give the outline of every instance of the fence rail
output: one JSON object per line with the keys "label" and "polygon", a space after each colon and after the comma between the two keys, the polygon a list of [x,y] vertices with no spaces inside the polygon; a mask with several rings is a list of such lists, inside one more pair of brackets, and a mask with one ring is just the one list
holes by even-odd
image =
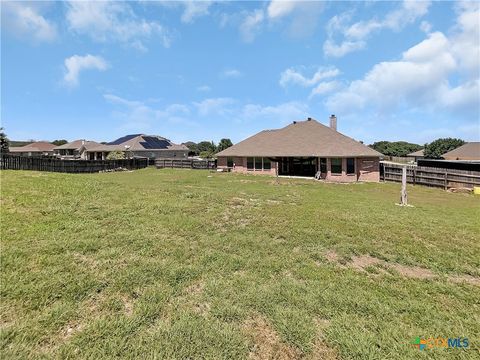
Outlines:
{"label": "fence rail", "polygon": [[402,167],[407,166],[407,183],[426,185],[429,186],[441,187],[445,189],[462,187],[471,188],[475,186],[480,186],[480,171],[461,170],[429,167],[421,167],[413,165],[402,165],[381,162],[381,178],[385,181],[391,181],[402,182]]}
{"label": "fence rail", "polygon": [[0,156],[0,169],[5,170],[30,170],[56,172],[71,173],[92,173],[101,171],[112,170],[120,168],[125,168],[131,170],[144,168],[148,166],[148,159],[140,159],[102,160],[63,160],[51,158],[45,158],[17,156],[4,154],[5,155]]}
{"label": "fence rail", "polygon": [[195,169],[216,169],[216,162],[211,160],[206,160],[184,159],[156,159],[155,164],[157,169],[168,168],[172,168]]}

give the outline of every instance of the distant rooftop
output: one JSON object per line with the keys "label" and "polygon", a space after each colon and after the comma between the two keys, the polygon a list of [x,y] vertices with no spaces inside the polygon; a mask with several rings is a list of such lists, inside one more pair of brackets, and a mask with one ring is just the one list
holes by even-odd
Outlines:
{"label": "distant rooftop", "polygon": [[449,160],[480,160],[480,142],[469,142],[457,148],[442,155],[443,158]]}
{"label": "distant rooftop", "polygon": [[55,147],[55,145],[45,141],[37,141],[39,142],[34,142],[24,146],[18,147],[10,147],[9,151],[12,152],[48,152],[52,151]]}
{"label": "distant rooftop", "polygon": [[188,150],[187,146],[172,143],[170,140],[160,136],[139,134],[133,134],[129,135],[126,135],[104,145],[99,145],[87,150],[94,151],[124,151],[127,149],[131,151],[165,150]]}

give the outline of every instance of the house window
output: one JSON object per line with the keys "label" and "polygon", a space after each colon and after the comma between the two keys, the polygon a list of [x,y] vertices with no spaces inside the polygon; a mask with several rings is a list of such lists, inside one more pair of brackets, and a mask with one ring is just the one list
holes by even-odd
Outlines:
{"label": "house window", "polygon": [[253,159],[255,159],[255,170],[262,170],[262,159],[261,157],[257,157]]}
{"label": "house window", "polygon": [[347,158],[347,174],[355,174],[355,159],[353,158]]}
{"label": "house window", "polygon": [[247,157],[247,170],[254,170],[254,158],[250,157]]}
{"label": "house window", "polygon": [[334,174],[341,174],[342,172],[342,159],[340,158],[332,158],[331,161],[331,173]]}
{"label": "house window", "polygon": [[263,169],[266,170],[270,170],[271,168],[271,162],[269,158],[263,158]]}
{"label": "house window", "polygon": [[233,168],[233,157],[227,157],[227,167],[232,168]]}

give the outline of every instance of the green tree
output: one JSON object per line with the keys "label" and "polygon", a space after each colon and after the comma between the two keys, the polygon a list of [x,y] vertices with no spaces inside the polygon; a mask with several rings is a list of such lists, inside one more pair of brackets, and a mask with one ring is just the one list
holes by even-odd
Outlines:
{"label": "green tree", "polygon": [[216,146],[214,142],[212,140],[211,142],[207,141],[203,141],[197,144],[197,149],[199,153],[206,152],[211,153],[215,153],[216,151]]}
{"label": "green tree", "polygon": [[232,146],[234,146],[233,145],[232,141],[228,138],[222,138],[219,143],[217,148],[217,152],[219,152],[224,150]]}
{"label": "green tree", "polygon": [[190,156],[194,155],[198,155],[199,153],[198,149],[198,145],[194,142],[190,141],[183,143],[183,145],[187,146],[189,150],[189,154]]}
{"label": "green tree", "polygon": [[107,155],[106,159],[109,160],[118,160],[125,159],[125,152],[121,151],[112,151]]}
{"label": "green tree", "polygon": [[424,154],[425,158],[440,159],[444,153],[448,152],[457,148],[466,143],[465,141],[455,138],[440,138],[430,143],[425,145]]}
{"label": "green tree", "polygon": [[410,153],[419,150],[424,147],[418,144],[410,143],[403,141],[392,142],[388,141],[378,141],[369,146],[383,154],[389,156],[405,156]]}
{"label": "green tree", "polygon": [[68,141],[64,139],[60,139],[62,140],[55,140],[52,142],[51,143],[56,146],[60,146],[65,144],[69,142]]}
{"label": "green tree", "polygon": [[9,151],[9,140],[7,137],[7,136],[4,131],[4,127],[0,128],[0,153],[8,153]]}

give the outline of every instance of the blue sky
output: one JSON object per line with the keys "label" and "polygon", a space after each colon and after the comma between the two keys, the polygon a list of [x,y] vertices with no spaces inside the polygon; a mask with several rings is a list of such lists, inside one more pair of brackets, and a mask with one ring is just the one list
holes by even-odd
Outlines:
{"label": "blue sky", "polygon": [[132,2],[2,2],[1,69],[1,121],[11,139],[20,140],[88,139],[107,142],[129,133],[144,133],[165,136],[175,142],[213,140],[227,137],[236,142],[263,129],[282,127],[292,121],[312,117],[324,123],[332,113],[337,114],[339,131],[367,143],[382,140],[402,140],[423,143],[442,137],[455,137],[478,141],[480,137],[480,19],[479,2],[338,2],[301,2],[297,1],[233,2],[198,1],[194,2],[143,1]]}

